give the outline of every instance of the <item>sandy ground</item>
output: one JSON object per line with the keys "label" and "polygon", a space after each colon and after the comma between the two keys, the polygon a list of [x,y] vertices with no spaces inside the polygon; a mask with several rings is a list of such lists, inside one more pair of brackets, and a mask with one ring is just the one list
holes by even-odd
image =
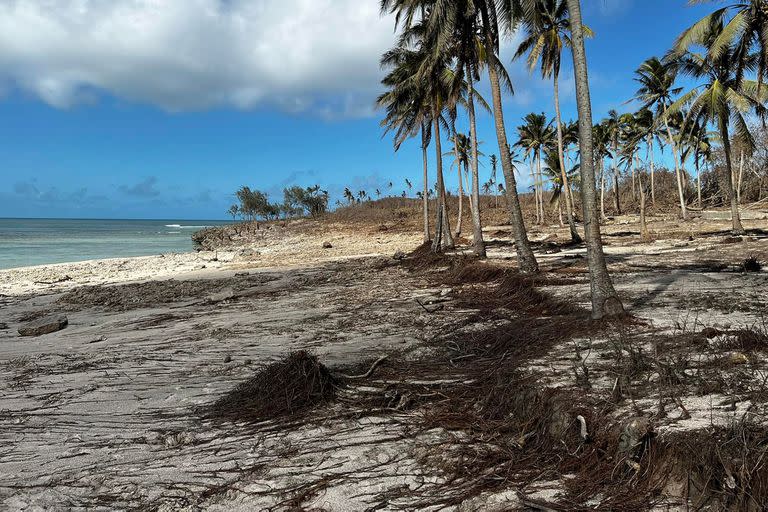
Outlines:
{"label": "sandy ground", "polygon": [[[111,284],[177,277],[202,277],[214,275],[220,270],[267,268],[293,268],[366,256],[391,255],[400,250],[407,250],[420,242],[420,235],[411,233],[360,232],[345,226],[327,226],[322,235],[276,224],[258,231],[246,242],[240,242],[234,247],[226,247],[220,250],[183,253],[172,253],[146,257],[105,259],[0,270],[0,295],[13,296],[61,291],[85,285]],[[325,242],[331,243],[331,248],[323,248]]]}
{"label": "sandy ground", "polygon": [[[379,418],[350,418],[338,407],[325,411],[323,420],[287,431],[213,422],[204,416],[205,407],[263,366],[289,351],[308,348],[332,369],[391,353],[413,350],[473,314],[452,303],[450,288],[430,288],[391,259],[392,252],[411,249],[420,242],[419,234],[381,233],[371,238],[338,229],[321,238],[304,234],[265,234],[263,239],[237,250],[35,267],[0,272],[2,318],[9,328],[0,332],[0,510],[118,509],[205,510],[313,509],[338,511],[371,509],[400,510],[414,507],[395,498],[398,490],[439,488],[442,480],[417,464],[418,453],[446,440],[446,432],[411,432],[412,412]],[[632,313],[666,330],[749,325],[762,320],[768,273],[738,273],[738,264],[750,253],[768,260],[768,238],[758,232],[731,244],[722,224],[651,223],[657,240],[640,243],[632,219],[620,219],[606,228],[606,249],[617,288]],[[583,248],[554,249],[545,242],[566,232],[552,228],[532,230],[540,263],[553,274],[584,276]],[[684,397],[692,417],[684,420],[670,414],[663,429],[697,428],[712,422],[726,423],[754,405],[739,402],[734,410],[718,408],[717,403],[728,396],[711,396],[707,401]],[[570,376],[572,347],[563,345],[532,365],[556,387]],[[68,314],[70,325],[63,331],[34,338],[19,338],[15,329],[29,319],[52,312]],[[466,501],[458,510],[503,510],[519,506],[512,492]],[[502,261],[513,259],[514,250],[502,227],[488,229],[491,259]],[[581,304],[588,301],[588,283],[583,281],[549,290]],[[444,310],[428,314],[416,301],[446,300]]]}

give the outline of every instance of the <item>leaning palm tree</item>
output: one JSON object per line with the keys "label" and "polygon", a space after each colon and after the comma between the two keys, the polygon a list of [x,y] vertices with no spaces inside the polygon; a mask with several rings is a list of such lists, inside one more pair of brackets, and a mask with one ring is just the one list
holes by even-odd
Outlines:
{"label": "leaning palm tree", "polygon": [[758,83],[744,78],[743,71],[754,71],[758,66],[759,54],[740,55],[744,48],[734,45],[727,46],[717,53],[708,50],[724,37],[723,19],[712,19],[706,29],[702,28],[696,37],[690,36],[688,40],[692,46],[700,46],[707,49],[707,53],[698,53],[688,48],[682,54],[678,49],[669,55],[669,61],[683,73],[702,82],[669,107],[670,114],[680,112],[689,104],[689,110],[683,125],[683,132],[693,123],[714,124],[719,131],[726,162],[726,182],[731,204],[732,226],[734,234],[744,234],[744,229],[740,221],[737,198],[734,191],[731,143],[731,127],[735,140],[745,148],[754,148],[755,142],[744,117],[754,112],[765,116],[765,91],[760,92]]}
{"label": "leaning palm tree", "polygon": [[577,106],[579,117],[579,142],[581,157],[581,189],[589,270],[592,305],[592,317],[596,319],[623,314],[624,308],[615,291],[609,275],[603,250],[595,194],[595,182],[592,134],[593,127],[586,54],[582,24],[580,0],[567,0],[570,14],[570,25],[572,29],[572,52],[573,56]]}
{"label": "leaning palm tree", "polygon": [[518,127],[519,140],[514,144],[524,150],[524,157],[528,158],[531,162],[532,173],[534,177],[534,187],[536,207],[536,218],[538,223],[544,223],[542,179],[542,154],[544,150],[553,144],[555,137],[555,131],[552,127],[552,122],[547,120],[545,113],[540,114],[530,113],[524,119],[524,124]]}
{"label": "leaning palm tree", "polygon": [[682,92],[682,88],[674,87],[677,73],[675,67],[667,62],[663,62],[654,57],[645,61],[636,71],[635,81],[641,84],[635,97],[639,100],[644,108],[655,110],[656,117],[663,123],[667,134],[669,144],[672,150],[674,165],[682,218],[687,220],[687,212],[683,189],[682,176],[677,146],[674,139],[667,114],[669,106],[673,102],[673,97]]}
{"label": "leaning palm tree", "polygon": [[[564,154],[563,125],[561,117],[559,95],[559,76],[561,64],[561,55],[563,48],[571,46],[569,14],[566,0],[539,0],[534,3],[534,9],[526,10],[522,23],[526,36],[521,43],[515,55],[515,59],[528,55],[526,62],[531,73],[539,62],[542,78],[553,80],[556,131],[559,160],[559,168],[562,172],[561,182],[564,189],[569,190]],[[573,242],[580,242],[581,238],[576,230],[573,214],[573,208],[567,191],[564,195],[570,232]],[[588,37],[593,36],[590,29],[583,27],[584,35]]]}

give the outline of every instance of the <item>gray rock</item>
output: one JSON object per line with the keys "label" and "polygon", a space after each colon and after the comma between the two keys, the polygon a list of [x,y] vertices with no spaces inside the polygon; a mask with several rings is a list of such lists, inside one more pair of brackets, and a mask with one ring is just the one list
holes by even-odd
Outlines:
{"label": "gray rock", "polygon": [[333,245],[329,242],[325,241],[327,242],[323,242],[322,247],[325,249],[329,249],[333,247]]}
{"label": "gray rock", "polygon": [[65,328],[68,324],[68,319],[66,315],[49,315],[35,320],[24,325],[18,329],[18,333],[22,336],[39,336],[50,333],[56,332]]}
{"label": "gray rock", "polygon": [[401,260],[405,259],[406,255],[403,251],[399,250],[394,253],[393,258],[395,260]]}
{"label": "gray rock", "polygon": [[7,330],[8,328],[8,324],[3,322],[0,322],[0,330]]}
{"label": "gray rock", "polygon": [[624,453],[634,453],[654,432],[653,426],[650,420],[644,417],[636,417],[628,420],[624,425],[620,434],[619,441],[619,452]]}

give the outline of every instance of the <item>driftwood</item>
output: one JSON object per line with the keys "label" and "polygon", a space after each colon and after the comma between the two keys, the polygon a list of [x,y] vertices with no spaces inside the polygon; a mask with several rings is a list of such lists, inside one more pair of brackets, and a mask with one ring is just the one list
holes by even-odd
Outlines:
{"label": "driftwood", "polygon": [[33,283],[38,284],[50,285],[65,282],[73,280],[71,279],[73,278],[68,275],[63,276],[65,277],[51,281],[36,281]]}
{"label": "driftwood", "polygon": [[366,373],[358,375],[349,375],[341,373],[338,375],[341,377],[348,380],[357,380],[366,378],[370,377],[378,366],[390,356],[384,355],[378,359],[374,362]]}

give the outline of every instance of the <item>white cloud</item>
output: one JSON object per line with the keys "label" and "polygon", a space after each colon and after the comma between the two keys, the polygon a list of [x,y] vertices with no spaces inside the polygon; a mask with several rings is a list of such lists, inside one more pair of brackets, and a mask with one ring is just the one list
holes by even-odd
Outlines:
{"label": "white cloud", "polygon": [[313,111],[325,116],[368,114],[380,78],[379,55],[394,42],[392,19],[379,17],[378,0],[0,0],[0,82],[8,82],[56,107],[64,108],[86,101],[92,101],[97,92],[106,92],[126,100],[152,104],[171,111],[223,106],[246,109],[266,103],[293,112]]}

